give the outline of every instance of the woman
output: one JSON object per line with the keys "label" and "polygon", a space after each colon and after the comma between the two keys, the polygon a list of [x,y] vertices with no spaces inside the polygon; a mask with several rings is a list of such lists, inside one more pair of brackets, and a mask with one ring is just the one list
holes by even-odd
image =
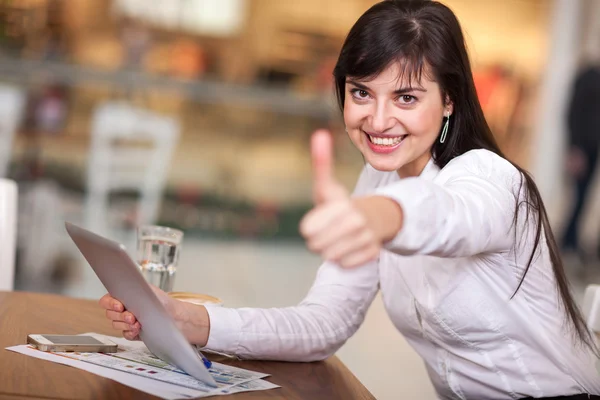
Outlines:
{"label": "woman", "polygon": [[[161,292],[157,292],[190,342],[243,357],[297,361],[321,360],[333,354],[358,328],[379,288],[391,320],[423,359],[440,399],[466,399],[516,398],[600,394],[600,380],[594,368],[595,344],[569,292],[547,216],[535,183],[523,170],[506,160],[496,145],[478,103],[461,29],[452,11],[436,1],[393,1],[378,3],[355,23],[345,42],[334,71],[337,93],[348,134],[367,162],[351,198],[331,174],[331,138],[326,132],[316,132],[311,143],[315,170],[315,207],[303,220],[300,227],[310,249],[326,258],[307,297],[296,307],[280,309],[243,309],[209,308],[176,302]],[[114,326],[128,339],[135,339],[140,329],[138,321],[108,294],[100,300]]]}

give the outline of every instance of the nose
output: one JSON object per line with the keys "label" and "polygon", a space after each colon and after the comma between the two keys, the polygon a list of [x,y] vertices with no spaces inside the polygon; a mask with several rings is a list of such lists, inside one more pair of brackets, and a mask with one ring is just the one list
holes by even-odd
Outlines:
{"label": "nose", "polygon": [[378,102],[375,106],[370,117],[370,127],[377,133],[382,133],[390,129],[393,125],[393,120],[391,110],[389,110],[386,102]]}

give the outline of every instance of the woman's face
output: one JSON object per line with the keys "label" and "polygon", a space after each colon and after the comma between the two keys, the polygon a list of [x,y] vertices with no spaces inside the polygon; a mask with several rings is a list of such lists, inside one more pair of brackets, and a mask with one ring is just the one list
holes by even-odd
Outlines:
{"label": "woman's face", "polygon": [[368,80],[360,80],[347,77],[345,88],[344,121],[350,138],[369,164],[379,171],[396,171],[402,177],[419,175],[431,157],[431,149],[440,132],[444,116],[453,113],[453,105],[444,103],[439,85],[428,77],[427,70],[423,73],[420,82],[413,82],[410,88],[407,80],[399,80],[400,68],[399,63],[394,63],[377,76]]}

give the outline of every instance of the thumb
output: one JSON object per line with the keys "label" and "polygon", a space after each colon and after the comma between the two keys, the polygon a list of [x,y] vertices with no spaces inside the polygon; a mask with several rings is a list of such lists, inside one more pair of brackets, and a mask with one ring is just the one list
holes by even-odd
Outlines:
{"label": "thumb", "polygon": [[335,179],[333,175],[333,140],[329,131],[325,130],[316,130],[311,137],[311,153],[313,168],[313,194],[315,203],[319,204],[327,201],[336,200],[345,194],[344,190],[340,186]]}

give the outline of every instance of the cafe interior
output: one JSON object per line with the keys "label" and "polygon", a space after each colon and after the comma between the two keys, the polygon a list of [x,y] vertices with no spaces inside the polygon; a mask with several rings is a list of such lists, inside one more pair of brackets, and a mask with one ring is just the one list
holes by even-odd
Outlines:
{"label": "cafe interior", "polygon": [[[358,17],[376,2],[371,0],[155,0],[59,0],[5,0],[0,2],[0,267],[0,291],[34,293],[97,301],[107,290],[64,230],[66,220],[122,243],[135,260],[141,224],[169,227],[183,232],[171,290],[215,296],[227,307],[287,307],[301,302],[311,285],[322,259],[308,251],[297,226],[312,204],[310,135],[317,128],[329,128],[334,136],[335,175],[350,191],[365,162],[346,135],[333,90],[332,70],[346,34]],[[479,99],[497,141],[507,157],[533,173],[546,202],[552,225],[558,231],[564,229],[574,187],[563,167],[567,148],[565,112],[574,76],[583,63],[600,59],[600,4],[591,0],[442,0],[457,13],[465,33]],[[437,397],[421,360],[388,319],[382,301],[378,295],[358,332],[336,353],[339,359],[374,398],[433,399]],[[567,272],[576,299],[583,305],[586,287],[600,283],[600,262],[596,256],[583,261],[565,256]],[[596,184],[588,197],[581,237],[585,247],[594,249],[600,238],[600,184]]]}

